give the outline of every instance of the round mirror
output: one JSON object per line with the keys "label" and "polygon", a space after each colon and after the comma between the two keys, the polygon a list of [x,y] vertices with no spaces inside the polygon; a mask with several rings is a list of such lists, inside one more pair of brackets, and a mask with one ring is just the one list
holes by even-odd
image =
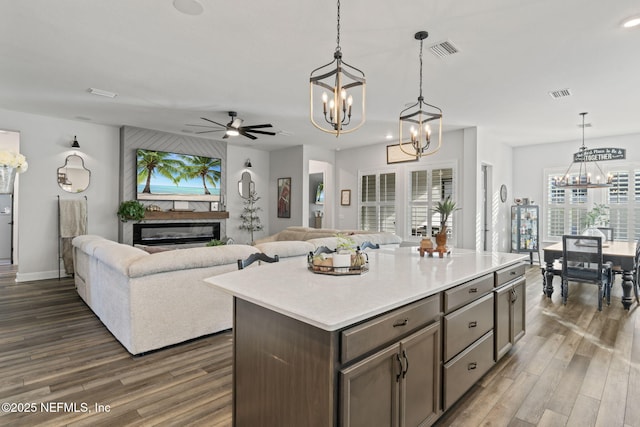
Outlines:
{"label": "round mirror", "polygon": [[85,168],[83,158],[75,154],[73,155],[69,155],[66,159],[65,165],[57,169],[57,179],[60,187],[67,192],[76,193],[84,191],[89,187],[91,172]]}
{"label": "round mirror", "polygon": [[241,179],[238,183],[239,193],[242,198],[248,198],[251,192],[254,191],[254,183],[251,178],[251,174],[247,171],[246,171],[241,174]]}

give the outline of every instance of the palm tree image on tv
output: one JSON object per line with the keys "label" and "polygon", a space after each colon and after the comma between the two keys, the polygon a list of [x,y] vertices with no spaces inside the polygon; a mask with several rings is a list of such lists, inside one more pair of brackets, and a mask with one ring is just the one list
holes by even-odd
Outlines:
{"label": "palm tree image on tv", "polygon": [[221,159],[199,156],[140,149],[137,152],[137,198],[144,200],[171,200],[220,201]]}

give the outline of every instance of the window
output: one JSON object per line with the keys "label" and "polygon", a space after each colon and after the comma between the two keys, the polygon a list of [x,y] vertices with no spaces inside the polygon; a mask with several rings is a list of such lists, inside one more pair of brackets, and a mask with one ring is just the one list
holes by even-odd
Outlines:
{"label": "window", "polygon": [[[418,237],[423,236],[433,236],[439,232],[440,228],[440,218],[439,214],[433,212],[433,208],[438,202],[443,201],[450,196],[453,200],[454,177],[453,168],[427,168],[425,169],[410,171],[409,188],[409,213],[410,235]],[[452,237],[454,232],[453,219],[451,215],[447,221],[448,237]]]}
{"label": "window", "polygon": [[559,175],[558,171],[545,170],[546,184],[545,193],[545,234],[544,239],[548,241],[560,241],[562,234],[580,234],[586,226],[586,213],[596,204],[604,204],[609,206],[609,226],[614,229],[614,240],[629,241],[638,240],[640,236],[640,220],[640,169],[628,165],[613,167],[604,172],[612,175],[613,186],[606,189],[564,189],[556,188],[553,184],[553,177]]}
{"label": "window", "polygon": [[360,182],[360,188],[359,209],[360,213],[359,222],[359,229],[367,231],[377,231],[396,232],[396,212],[395,208],[396,196],[396,177],[395,172],[387,172],[385,173],[374,173],[361,175]]}

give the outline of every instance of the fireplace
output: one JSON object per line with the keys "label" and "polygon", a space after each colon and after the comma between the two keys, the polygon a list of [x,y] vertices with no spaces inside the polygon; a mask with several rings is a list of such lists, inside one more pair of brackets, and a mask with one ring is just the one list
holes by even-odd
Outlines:
{"label": "fireplace", "polygon": [[202,222],[186,222],[182,223],[141,223],[133,224],[133,244],[154,245],[179,244],[202,242],[207,242],[213,239],[220,239],[220,222],[214,222],[206,223]]}

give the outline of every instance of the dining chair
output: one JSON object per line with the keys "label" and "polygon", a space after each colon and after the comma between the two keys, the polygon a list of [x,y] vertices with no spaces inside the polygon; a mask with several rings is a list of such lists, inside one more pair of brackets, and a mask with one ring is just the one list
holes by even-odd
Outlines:
{"label": "dining chair", "polygon": [[598,310],[602,311],[602,301],[605,297],[609,306],[610,302],[612,275],[610,263],[603,263],[602,250],[602,237],[595,236],[563,235],[563,244],[562,285],[561,290],[562,302],[566,305],[568,297],[568,281],[592,283],[598,286]]}
{"label": "dining chair", "polygon": [[261,252],[257,252],[252,254],[244,260],[238,259],[237,261],[238,269],[241,270],[249,266],[254,262],[259,261],[263,261],[269,263],[279,262],[279,257],[275,254],[273,258]]}

